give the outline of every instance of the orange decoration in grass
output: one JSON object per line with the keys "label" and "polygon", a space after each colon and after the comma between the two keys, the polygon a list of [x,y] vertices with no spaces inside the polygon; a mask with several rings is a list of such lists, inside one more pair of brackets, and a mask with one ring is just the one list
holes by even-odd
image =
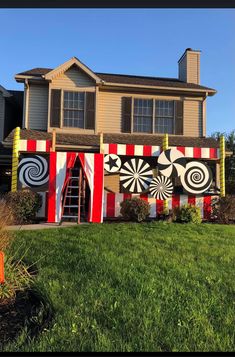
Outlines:
{"label": "orange decoration in grass", "polygon": [[3,284],[4,282],[4,253],[0,251],[0,284]]}

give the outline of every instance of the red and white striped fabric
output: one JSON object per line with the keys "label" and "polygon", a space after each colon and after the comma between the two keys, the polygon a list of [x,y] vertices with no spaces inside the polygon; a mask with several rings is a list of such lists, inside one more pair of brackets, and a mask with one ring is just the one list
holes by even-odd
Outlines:
{"label": "red and white striped fabric", "polygon": [[208,148],[190,147],[182,147],[184,146],[176,147],[172,146],[168,148],[175,148],[180,151],[188,158],[194,158],[201,159],[199,158],[206,159],[219,159],[220,156],[218,148]]}
{"label": "red and white striped fabric", "polygon": [[[162,148],[159,146],[139,145],[125,144],[104,144],[104,154],[114,154],[126,156],[151,156],[158,157],[162,151]],[[208,148],[188,147],[180,146],[178,147],[172,146],[168,148],[176,148],[184,154],[188,158],[192,158],[215,159],[219,159],[219,149],[215,148]]]}
{"label": "red and white striped fabric", "polygon": [[52,146],[52,141],[50,140],[25,140],[21,139],[19,142],[19,151],[22,152],[50,152],[51,144]]}
{"label": "red and white striped fabric", "polygon": [[103,154],[83,153],[78,153],[84,171],[88,181],[90,189],[90,204],[88,220],[89,222],[98,223],[103,223],[103,207],[104,185],[104,159]]}
{"label": "red and white striped fabric", "polygon": [[77,157],[78,155],[90,187],[90,197],[89,218],[89,222],[94,222],[99,223],[103,221],[103,187],[103,178],[104,174],[103,161],[103,154],[89,154],[69,152],[50,152],[49,186],[48,201],[48,222],[60,222],[62,210],[62,194],[65,187],[68,176],[68,169],[74,166]]}
{"label": "red and white striped fabric", "polygon": [[104,153],[107,154],[114,154],[128,156],[159,156],[161,150],[160,146],[139,145],[125,144],[104,144]]}
{"label": "red and white striped fabric", "polygon": [[[147,194],[132,194],[114,193],[110,193],[104,192],[104,201],[103,206],[104,218],[114,218],[120,216],[120,203],[124,200],[130,198],[137,197],[142,199],[146,201],[150,204],[150,217],[154,218],[160,213],[162,212],[163,208],[163,200],[158,200]],[[168,205],[169,209],[173,209],[173,208],[181,206],[184,204],[192,204],[198,206],[201,210],[201,214],[202,218],[206,219],[210,217],[211,211],[211,202],[213,197],[219,197],[217,196],[199,196],[179,195],[173,194],[172,198],[168,199]]]}

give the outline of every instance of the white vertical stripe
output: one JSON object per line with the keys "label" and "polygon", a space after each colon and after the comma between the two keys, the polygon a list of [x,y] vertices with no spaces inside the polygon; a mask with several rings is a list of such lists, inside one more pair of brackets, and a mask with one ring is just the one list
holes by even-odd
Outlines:
{"label": "white vertical stripe", "polygon": [[143,145],[135,145],[134,148],[134,155],[137,156],[143,156]]}
{"label": "white vertical stripe", "polygon": [[115,217],[118,217],[120,214],[120,204],[123,200],[123,194],[121,193],[116,193],[115,196]]}
{"label": "white vertical stripe", "polygon": [[193,147],[185,147],[185,157],[193,158],[194,154],[193,156]]}
{"label": "white vertical stripe", "polygon": [[93,212],[93,203],[94,185],[94,154],[92,153],[85,153],[84,157],[85,165],[84,163],[85,168],[85,172],[87,177],[90,189],[90,222],[92,222]]}
{"label": "white vertical stripe", "polygon": [[117,147],[117,155],[126,155],[126,145],[124,144],[118,144]]}
{"label": "white vertical stripe", "polygon": [[180,207],[183,205],[188,204],[188,195],[180,195]]}
{"label": "white vertical stripe", "polygon": [[104,154],[109,154],[109,144],[103,144],[104,152]]}
{"label": "white vertical stripe", "polygon": [[172,210],[172,196],[168,198],[168,209],[171,210]]}
{"label": "white vertical stripe", "polygon": [[104,191],[103,202],[103,216],[104,218],[107,217],[107,193],[108,192]]}
{"label": "white vertical stripe", "polygon": [[204,202],[204,197],[202,196],[196,196],[195,205],[200,208],[201,212],[201,216],[203,219],[204,215],[204,208],[203,210]]}
{"label": "white vertical stripe", "polygon": [[149,195],[148,198],[148,202],[150,205],[150,216],[148,217],[154,217],[155,219],[156,215],[156,199]]}
{"label": "white vertical stripe", "polygon": [[19,151],[27,151],[27,140],[20,140],[19,147]]}
{"label": "white vertical stripe", "polygon": [[152,156],[159,156],[160,154],[160,146],[152,146]]}
{"label": "white vertical stripe", "polygon": [[204,158],[210,158],[210,149],[208,148],[201,148],[201,157]]}
{"label": "white vertical stripe", "polygon": [[55,222],[59,222],[61,218],[61,192],[64,184],[66,171],[66,165],[67,153],[65,152],[57,152],[56,155],[56,207]]}
{"label": "white vertical stripe", "polygon": [[220,156],[220,150],[221,149],[217,148],[217,157],[219,160]]}
{"label": "white vertical stripe", "polygon": [[36,140],[36,151],[38,151],[45,152],[46,150],[46,140]]}

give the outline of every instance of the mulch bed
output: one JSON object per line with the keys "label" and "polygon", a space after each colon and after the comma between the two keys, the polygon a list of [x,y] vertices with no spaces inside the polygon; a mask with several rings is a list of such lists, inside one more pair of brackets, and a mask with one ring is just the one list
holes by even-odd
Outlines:
{"label": "mulch bed", "polygon": [[[48,326],[52,318],[52,313],[50,309],[45,304],[37,294],[31,290],[25,290],[17,293],[15,299],[9,300],[0,301],[0,351],[6,343],[11,341],[17,338],[22,331],[25,326],[27,326],[27,332],[28,337],[32,337],[36,335],[46,327]],[[40,314],[40,318],[36,318]],[[43,313],[41,314],[42,309],[43,309]]]}

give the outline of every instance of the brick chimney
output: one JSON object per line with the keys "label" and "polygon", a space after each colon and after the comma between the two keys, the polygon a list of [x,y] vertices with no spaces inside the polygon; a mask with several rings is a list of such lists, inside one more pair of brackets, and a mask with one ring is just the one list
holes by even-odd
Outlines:
{"label": "brick chimney", "polygon": [[184,53],[181,57],[178,62],[179,78],[181,80],[188,83],[200,84],[200,57],[201,51],[197,50],[192,50],[191,48],[187,48]]}

